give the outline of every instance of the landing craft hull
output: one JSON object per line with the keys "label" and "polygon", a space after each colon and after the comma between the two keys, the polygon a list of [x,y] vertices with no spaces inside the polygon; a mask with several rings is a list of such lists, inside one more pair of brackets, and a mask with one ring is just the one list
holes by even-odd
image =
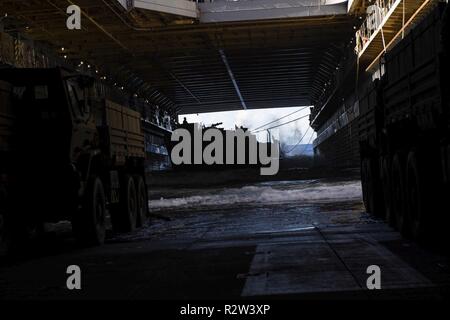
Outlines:
{"label": "landing craft hull", "polygon": [[360,163],[359,144],[359,139],[357,122],[353,121],[337,131],[337,132],[330,136],[319,144],[314,144],[314,152],[315,162],[319,165],[331,166],[341,168],[358,168]]}

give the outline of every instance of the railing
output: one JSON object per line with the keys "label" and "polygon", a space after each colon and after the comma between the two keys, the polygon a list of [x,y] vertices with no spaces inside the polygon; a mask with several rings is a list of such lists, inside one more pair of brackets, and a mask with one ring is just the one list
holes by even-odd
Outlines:
{"label": "railing", "polygon": [[362,52],[365,46],[369,41],[374,33],[378,30],[389,11],[398,0],[376,0],[374,4],[367,7],[367,18],[363,23],[358,31],[357,30],[355,36],[356,42],[355,51],[358,55]]}

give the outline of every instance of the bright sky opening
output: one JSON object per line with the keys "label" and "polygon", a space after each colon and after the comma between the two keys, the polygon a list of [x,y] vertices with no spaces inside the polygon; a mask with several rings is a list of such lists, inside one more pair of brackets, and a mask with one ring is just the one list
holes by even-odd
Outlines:
{"label": "bright sky opening", "polygon": [[201,123],[207,126],[220,122],[223,124],[218,126],[227,129],[233,129],[242,126],[250,129],[257,134],[258,141],[267,141],[268,134],[266,129],[270,129],[271,135],[280,141],[282,145],[295,145],[301,140],[300,144],[311,144],[316,136],[314,131],[309,124],[309,119],[310,107],[291,107],[287,108],[275,108],[244,110],[182,115],[179,116],[179,122],[182,123],[185,116],[188,123]]}

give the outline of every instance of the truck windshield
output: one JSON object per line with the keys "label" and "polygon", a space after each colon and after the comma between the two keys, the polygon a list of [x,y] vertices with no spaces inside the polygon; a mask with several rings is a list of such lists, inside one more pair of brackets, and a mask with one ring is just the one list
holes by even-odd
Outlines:
{"label": "truck windshield", "polygon": [[89,106],[90,102],[87,98],[86,90],[81,89],[78,85],[76,81],[72,80],[67,80],[67,88],[73,114],[76,119],[80,121],[87,121],[89,118],[90,110]]}
{"label": "truck windshield", "polygon": [[55,106],[52,102],[50,98],[51,91],[47,85],[38,85],[33,85],[17,86],[13,87],[13,97],[16,102],[21,110],[28,113],[36,119],[46,120],[57,119],[57,111]]}

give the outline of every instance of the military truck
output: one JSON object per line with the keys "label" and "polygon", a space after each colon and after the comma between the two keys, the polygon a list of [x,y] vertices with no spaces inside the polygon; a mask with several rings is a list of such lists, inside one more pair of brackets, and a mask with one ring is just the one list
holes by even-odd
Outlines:
{"label": "military truck", "polygon": [[439,232],[439,226],[444,226],[450,209],[446,200],[449,195],[450,175],[450,146],[449,63],[450,55],[448,43],[449,11],[447,4],[439,3],[393,48],[384,57],[384,74],[379,81],[372,82],[361,94],[360,101],[359,137],[361,160],[361,172],[364,202],[368,212],[385,218],[391,225],[407,236],[424,239]]}
{"label": "military truck", "polygon": [[74,73],[59,68],[49,69],[8,69],[0,71],[0,198],[0,237],[3,248],[22,240],[29,230],[34,230],[46,222],[70,220],[76,238],[84,244],[97,245],[104,243],[106,226],[110,220],[114,230],[121,231],[130,231],[144,223],[147,216],[147,189],[144,177],[144,137],[141,127],[141,118],[139,113],[106,99],[98,83],[91,77]]}

